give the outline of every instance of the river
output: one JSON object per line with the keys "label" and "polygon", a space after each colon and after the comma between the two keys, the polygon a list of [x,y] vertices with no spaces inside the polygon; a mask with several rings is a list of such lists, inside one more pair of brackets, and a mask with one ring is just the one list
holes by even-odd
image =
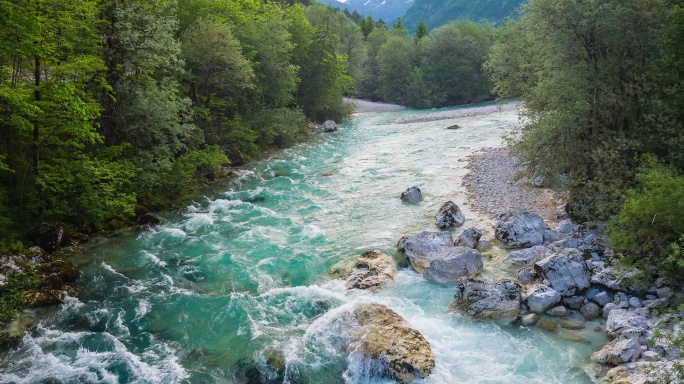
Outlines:
{"label": "river", "polygon": [[[467,156],[479,148],[504,145],[502,137],[518,121],[515,111],[428,123],[392,124],[395,120],[425,111],[400,111],[357,115],[337,132],[317,135],[310,141],[243,168],[237,178],[217,185],[183,209],[161,213],[163,225],[98,241],[75,257],[83,273],[78,285],[80,298],[70,298],[61,307],[25,313],[23,317],[40,316],[40,322],[25,334],[19,347],[0,353],[0,383],[387,383],[369,375],[356,356],[347,352],[353,309],[361,303],[379,302],[395,310],[426,337],[435,353],[436,367],[423,383],[591,383],[584,370],[591,352],[603,340],[590,326],[580,333],[595,343],[589,345],[567,341],[535,328],[497,325],[487,321],[476,321],[447,311],[455,289],[430,283],[408,268],[401,268],[395,283],[379,293],[346,292],[338,273],[365,250],[379,249],[397,258],[396,243],[404,235],[434,229],[434,214],[442,203],[451,199],[466,213],[466,226],[486,229],[485,237],[491,237],[491,220],[471,210],[462,184]],[[485,259],[485,277],[501,277],[511,272],[499,267],[501,250],[493,249],[494,259]],[[399,193],[414,184],[422,189],[425,201],[413,205],[400,202]],[[462,129],[444,129],[456,122]]]}

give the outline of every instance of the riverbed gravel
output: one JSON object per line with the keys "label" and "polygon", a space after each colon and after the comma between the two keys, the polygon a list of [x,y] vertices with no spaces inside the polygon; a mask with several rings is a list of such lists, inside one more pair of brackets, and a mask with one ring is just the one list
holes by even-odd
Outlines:
{"label": "riverbed gravel", "polygon": [[510,102],[510,103],[490,105],[480,107],[448,110],[432,112],[411,116],[403,117],[395,121],[396,124],[403,124],[427,122],[445,120],[484,115],[520,109],[523,105],[519,102]]}
{"label": "riverbed gravel", "polygon": [[481,212],[489,215],[493,218],[502,213],[513,211],[525,211],[538,214],[549,224],[553,227],[557,223],[556,212],[556,206],[561,203],[553,197],[553,190],[535,187],[519,162],[516,156],[510,152],[508,148],[485,148],[470,156],[467,168],[471,171],[464,177],[464,184],[467,189],[469,198],[473,207]]}

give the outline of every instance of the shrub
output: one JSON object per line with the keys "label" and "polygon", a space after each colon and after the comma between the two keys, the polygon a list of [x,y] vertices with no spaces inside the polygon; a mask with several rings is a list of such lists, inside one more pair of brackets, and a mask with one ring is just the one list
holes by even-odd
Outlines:
{"label": "shrub", "polygon": [[666,269],[659,272],[680,275],[684,271],[682,253],[684,226],[684,176],[678,173],[672,168],[657,163],[651,159],[646,159],[645,164],[636,175],[637,187],[624,193],[624,202],[616,220],[608,226],[610,245],[626,255],[628,259]]}

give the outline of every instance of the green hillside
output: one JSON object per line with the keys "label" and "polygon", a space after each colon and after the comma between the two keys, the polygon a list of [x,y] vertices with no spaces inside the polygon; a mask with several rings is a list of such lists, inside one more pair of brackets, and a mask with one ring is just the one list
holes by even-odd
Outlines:
{"label": "green hillside", "polygon": [[418,24],[420,20],[424,21],[430,30],[448,23],[449,21],[466,19],[479,22],[484,21],[498,25],[502,21],[509,17],[515,18],[517,8],[527,0],[416,0],[412,7],[408,9],[403,19],[404,23],[408,30],[412,31]]}

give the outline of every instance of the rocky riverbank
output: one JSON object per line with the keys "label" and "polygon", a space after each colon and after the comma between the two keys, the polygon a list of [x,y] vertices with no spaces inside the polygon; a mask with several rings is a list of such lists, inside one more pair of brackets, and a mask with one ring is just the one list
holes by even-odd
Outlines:
{"label": "rocky riverbank", "polygon": [[516,110],[521,108],[521,103],[517,102],[512,102],[510,103],[491,105],[481,107],[457,109],[433,112],[422,114],[404,117],[397,120],[393,123],[400,124],[418,123],[453,119],[483,115],[487,115],[499,112]]}
{"label": "rocky riverbank", "polygon": [[539,215],[549,224],[557,223],[557,205],[561,203],[554,199],[554,194],[552,190],[545,188],[536,188],[532,180],[519,163],[517,157],[507,148],[486,148],[471,156],[467,168],[471,171],[464,177],[464,185],[467,189],[472,206],[479,211],[487,214],[492,218],[515,209],[515,210],[533,212]]}

